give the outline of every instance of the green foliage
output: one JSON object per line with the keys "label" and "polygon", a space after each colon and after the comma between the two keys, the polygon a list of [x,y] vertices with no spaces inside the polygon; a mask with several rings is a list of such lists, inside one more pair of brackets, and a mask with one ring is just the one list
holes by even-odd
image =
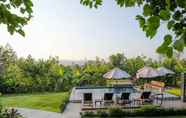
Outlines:
{"label": "green foliage", "polygon": [[98,6],[102,5],[102,0],[81,0],[80,3],[84,5],[91,7],[89,8],[95,7],[93,8],[98,8]]}
{"label": "green foliage", "polygon": [[25,118],[19,113],[18,112],[18,111],[14,109],[3,109],[2,105],[1,107],[0,105],[0,118]]}
{"label": "green foliage", "polygon": [[110,108],[109,111],[109,116],[112,117],[120,117],[124,116],[124,113],[122,109],[120,108]]}
{"label": "green foliage", "polygon": [[144,5],[143,10],[143,14],[144,16],[148,16],[152,14],[152,9],[150,5],[149,4],[145,4],[147,5]]}
{"label": "green foliage", "polygon": [[146,32],[146,36],[151,38],[152,39],[155,35],[157,32],[158,27],[159,29],[160,23],[160,18],[157,16],[151,16],[153,17],[149,17],[147,20],[147,22],[145,26],[144,31]]}
{"label": "green foliage", "polygon": [[0,24],[3,24],[7,26],[7,29],[10,34],[14,34],[15,32],[21,34],[19,35],[25,36],[25,32],[23,30],[23,26],[27,24],[31,18],[32,16],[32,10],[33,4],[31,0],[1,0],[0,3]]}
{"label": "green foliage", "polygon": [[173,48],[171,46],[172,41],[172,37],[169,33],[168,35],[165,35],[163,44],[159,47],[157,49],[158,54],[159,53],[163,53],[167,55],[167,57],[172,57],[173,55]]}
{"label": "green foliage", "polygon": [[169,11],[167,10],[161,10],[160,13],[160,17],[161,19],[166,21],[170,19],[170,15],[171,15]]}
{"label": "green foliage", "polygon": [[[113,118],[118,117],[116,118],[123,117],[121,118],[126,117],[147,117],[147,116],[151,117],[154,116],[152,117],[161,116],[182,116],[186,115],[186,109],[167,109],[161,108],[157,106],[149,105],[145,106],[140,107],[142,108],[130,110],[125,110],[118,108],[113,108],[106,112],[105,113],[106,116],[109,116]],[[101,118],[100,113],[103,113],[99,111],[97,112],[89,112],[81,113],[81,117],[83,118],[87,118],[88,116],[88,118],[92,117]]]}
{"label": "green foliage", "polygon": [[[144,56],[140,56],[132,58],[126,58],[123,54],[119,53],[111,55],[108,62],[104,60],[97,57],[95,61],[89,61],[85,63],[85,64],[81,66],[77,65],[69,66],[64,66],[59,63],[59,60],[56,56],[55,58],[51,57],[45,60],[43,59],[39,59],[37,60],[29,56],[26,58],[18,58],[15,53],[9,45],[4,47],[0,47],[0,57],[1,55],[0,64],[0,92],[4,94],[11,93],[24,93],[56,91],[67,91],[71,90],[75,86],[84,86],[88,85],[97,86],[102,86],[107,84],[105,79],[103,78],[103,74],[104,74],[115,67],[118,67],[124,70],[133,76],[135,76],[136,72],[141,68],[145,66],[150,66],[156,68],[162,66],[174,71],[174,72],[179,73],[186,71],[186,59],[179,59],[179,57],[174,57],[170,59],[166,58],[164,60],[158,61],[148,58]],[[176,81],[180,78],[176,76],[176,79],[168,78],[156,78],[165,81],[167,85],[176,85]],[[166,35],[164,45],[169,45],[171,41],[171,35]],[[143,81],[136,84],[143,84],[147,80],[139,79]]]}
{"label": "green foliage", "polygon": [[124,63],[126,59],[126,56],[125,58],[124,54],[116,53],[118,54],[113,55],[112,54],[109,58],[110,63],[112,67],[117,67],[121,68],[121,67]]}
{"label": "green foliage", "polygon": [[[186,17],[185,19],[186,11],[186,0],[115,0],[118,6],[123,7],[134,7],[138,6],[144,9],[141,11],[143,11],[141,15],[136,15],[136,20],[138,20],[140,28],[145,32],[147,37],[151,39],[156,35],[161,24],[165,24],[167,25],[167,29],[173,34],[171,34],[175,39],[175,41],[171,40],[169,46],[162,43],[162,44],[157,50],[158,53],[166,55],[169,57],[173,57],[173,51],[175,50],[179,52],[183,52],[183,50],[186,46]],[[81,0],[81,3],[86,6],[89,6],[91,9],[93,6],[89,4],[94,4],[95,8],[97,8],[102,5],[103,0],[98,0],[100,2],[96,2],[97,0]]]}
{"label": "green foliage", "polygon": [[29,55],[26,59],[22,58],[17,58],[16,54],[15,53],[11,48],[10,46],[6,46],[4,47],[0,47],[0,54],[1,58],[0,63],[1,61],[0,86],[0,91],[3,93],[22,93],[29,92],[50,91],[55,91],[64,90],[61,87],[63,83],[63,72],[66,68],[60,65],[57,58],[52,58],[52,57],[46,60],[38,59],[40,60],[35,60],[30,56]]}

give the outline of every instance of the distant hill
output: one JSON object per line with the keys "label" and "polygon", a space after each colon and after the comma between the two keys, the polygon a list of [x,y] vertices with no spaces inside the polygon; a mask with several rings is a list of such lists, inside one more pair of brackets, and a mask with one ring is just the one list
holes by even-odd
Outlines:
{"label": "distant hill", "polygon": [[66,66],[76,65],[76,64],[81,66],[85,64],[86,61],[84,60],[60,60],[60,62],[59,63]]}

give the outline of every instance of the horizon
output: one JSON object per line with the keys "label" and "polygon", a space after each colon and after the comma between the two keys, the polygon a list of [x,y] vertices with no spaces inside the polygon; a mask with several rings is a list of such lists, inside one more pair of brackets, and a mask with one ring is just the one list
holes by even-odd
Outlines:
{"label": "horizon", "polygon": [[[124,53],[125,56],[129,58],[138,56],[143,55],[154,59],[158,59],[158,54],[156,53],[156,49],[162,42],[163,35],[168,32],[160,28],[158,33],[156,37],[152,40],[146,38],[145,34],[139,27],[138,23],[135,19],[135,16],[139,13],[141,13],[141,8],[120,8],[116,5],[114,1],[104,1],[104,5],[98,9],[90,9],[86,7],[81,5],[78,0],[74,1],[75,0],[64,1],[58,0],[54,1],[46,0],[45,2],[34,0],[34,11],[33,18],[29,24],[24,28],[26,33],[26,38],[22,37],[18,34],[10,35],[5,27],[1,28],[0,31],[1,37],[0,41],[0,45],[10,44],[19,57],[27,57],[28,55],[32,55],[32,57],[38,59],[42,58],[45,59],[51,56],[58,56],[60,60],[93,60],[97,57],[101,58],[106,59],[111,55],[117,53]],[[184,51],[183,57],[186,58],[186,54]],[[47,9],[52,8],[54,9]]]}

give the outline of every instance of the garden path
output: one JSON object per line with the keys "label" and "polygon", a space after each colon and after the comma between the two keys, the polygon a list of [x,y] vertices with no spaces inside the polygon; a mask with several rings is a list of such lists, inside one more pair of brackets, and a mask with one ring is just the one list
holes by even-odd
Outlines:
{"label": "garden path", "polygon": [[59,113],[45,111],[32,109],[24,108],[16,108],[20,114],[24,116],[26,118],[63,118],[61,114]]}
{"label": "garden path", "polygon": [[26,118],[80,118],[81,104],[75,103],[71,103],[67,104],[65,111],[61,114],[61,113],[50,112],[46,111],[31,109],[25,108],[16,108],[20,114],[24,116]]}

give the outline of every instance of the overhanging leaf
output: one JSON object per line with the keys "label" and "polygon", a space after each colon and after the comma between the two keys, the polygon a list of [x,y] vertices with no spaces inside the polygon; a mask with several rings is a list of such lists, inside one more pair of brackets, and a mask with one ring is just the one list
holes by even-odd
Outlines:
{"label": "overhanging leaf", "polygon": [[173,55],[173,48],[172,47],[168,47],[166,53],[167,57],[171,58]]}
{"label": "overhanging leaf", "polygon": [[171,44],[172,42],[172,36],[169,34],[168,34],[164,36],[164,41],[163,45],[166,45],[167,46]]}
{"label": "overhanging leaf", "polygon": [[184,41],[181,39],[177,40],[174,42],[174,47],[177,51],[182,52],[184,48]]}
{"label": "overhanging leaf", "polygon": [[160,18],[163,20],[169,20],[170,18],[170,12],[167,10],[161,10],[160,13]]}
{"label": "overhanging leaf", "polygon": [[145,24],[145,18],[141,17],[143,16],[137,15],[136,17],[136,21],[137,19],[139,23],[141,28],[143,28]]}
{"label": "overhanging leaf", "polygon": [[168,22],[167,27],[169,30],[173,27],[175,22],[172,20]]}
{"label": "overhanging leaf", "polygon": [[145,4],[143,8],[143,14],[144,16],[148,16],[151,15],[152,11],[152,10],[149,4]]}

